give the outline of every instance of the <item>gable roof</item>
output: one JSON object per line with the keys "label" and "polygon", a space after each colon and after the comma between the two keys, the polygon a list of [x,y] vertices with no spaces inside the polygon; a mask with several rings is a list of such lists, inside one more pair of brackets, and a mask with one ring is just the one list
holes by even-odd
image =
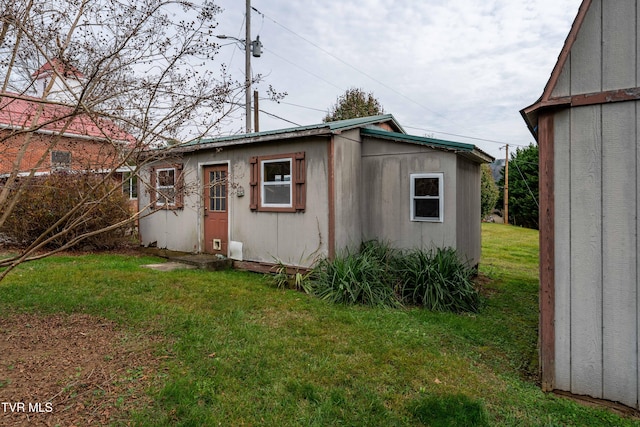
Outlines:
{"label": "gable roof", "polygon": [[37,79],[38,78],[52,76],[55,72],[64,77],[68,77],[72,76],[78,79],[85,77],[78,69],[71,65],[64,62],[58,58],[54,58],[43,65],[37,70],[32,74],[32,77]]}
{"label": "gable roof", "polygon": [[179,145],[174,151],[185,152],[197,151],[203,149],[270,141],[297,138],[304,136],[314,136],[338,134],[342,132],[367,126],[377,126],[384,125],[399,132],[406,133],[391,114],[381,115],[352,119],[288,128],[267,131],[212,138],[205,138],[187,142]]}
{"label": "gable roof", "polygon": [[89,138],[95,140],[105,140],[110,139],[121,142],[131,143],[135,142],[135,138],[120,128],[112,121],[100,118],[92,119],[86,115],[75,113],[72,107],[56,103],[46,102],[38,98],[33,98],[11,93],[0,94],[0,128],[16,130],[25,130],[31,128],[37,113],[41,110],[41,114],[38,120],[39,127],[37,132],[50,133],[60,133],[64,136],[71,137]]}
{"label": "gable roof", "polygon": [[626,101],[635,101],[640,100],[640,87],[631,87],[609,90],[602,90],[590,93],[573,93],[560,95],[554,94],[568,62],[573,48],[591,7],[594,3],[593,0],[583,0],[569,33],[541,97],[533,104],[521,110],[520,112],[530,131],[537,140],[537,131],[540,112],[550,109],[584,106]]}
{"label": "gable roof", "polygon": [[391,114],[365,117],[283,129],[215,138],[201,139],[178,145],[171,151],[183,153],[233,146],[264,142],[279,141],[288,139],[312,136],[329,136],[339,134],[347,130],[359,129],[361,135],[398,142],[415,144],[448,151],[453,151],[479,163],[494,161],[493,157],[478,149],[474,145],[416,136],[408,135]]}

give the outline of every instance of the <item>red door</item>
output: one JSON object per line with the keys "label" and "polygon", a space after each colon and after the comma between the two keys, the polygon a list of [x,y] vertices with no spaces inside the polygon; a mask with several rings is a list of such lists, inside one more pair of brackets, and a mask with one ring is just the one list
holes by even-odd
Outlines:
{"label": "red door", "polygon": [[227,255],[228,241],[228,199],[227,182],[228,170],[226,165],[204,166],[204,241],[205,239],[204,251],[207,253]]}

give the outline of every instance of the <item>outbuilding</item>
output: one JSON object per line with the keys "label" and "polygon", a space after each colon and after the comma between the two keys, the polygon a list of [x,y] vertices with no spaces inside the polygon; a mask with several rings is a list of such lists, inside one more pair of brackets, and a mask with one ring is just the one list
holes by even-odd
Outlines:
{"label": "outbuilding", "polygon": [[639,0],[584,0],[542,96],[537,102],[520,111],[539,145],[540,169],[540,350],[543,388],[614,401],[639,409],[640,375],[639,329],[640,301],[638,274],[640,265],[638,236],[640,105],[640,52],[639,48],[640,4]]}
{"label": "outbuilding", "polygon": [[455,247],[464,259],[474,265],[480,261],[480,164],[493,161],[492,157],[472,145],[408,135],[390,114],[279,130],[202,140],[180,145],[169,151],[165,159],[152,163],[143,170],[140,182],[150,183],[139,195],[140,206],[149,206],[139,221],[142,245],[195,253],[210,253],[232,258],[237,266],[254,270],[266,270],[276,262],[309,268],[319,257],[331,257],[345,248],[357,249],[364,240],[378,239],[399,248]]}

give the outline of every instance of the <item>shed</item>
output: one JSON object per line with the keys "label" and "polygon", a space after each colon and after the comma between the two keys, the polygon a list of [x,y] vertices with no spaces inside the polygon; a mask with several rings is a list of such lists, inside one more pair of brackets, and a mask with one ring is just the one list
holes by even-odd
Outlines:
{"label": "shed", "polygon": [[255,270],[267,269],[276,262],[309,268],[319,257],[331,257],[345,248],[357,249],[364,240],[379,239],[400,248],[455,247],[469,263],[476,264],[480,261],[480,163],[493,161],[492,157],[472,145],[408,135],[391,114],[205,140],[180,145],[169,151],[165,159],[152,163],[142,171],[140,181],[150,185],[139,193],[141,207],[148,206],[140,221],[141,244],[178,251],[219,254],[234,259],[237,266]]}
{"label": "shed", "polygon": [[636,0],[584,0],[541,98],[521,112],[529,128],[538,141],[540,158],[540,344],[542,387],[546,390],[557,390],[618,402],[639,410],[640,374],[639,331],[640,297],[638,286],[638,270],[640,266],[638,233],[640,106],[640,54],[639,46],[640,2]]}

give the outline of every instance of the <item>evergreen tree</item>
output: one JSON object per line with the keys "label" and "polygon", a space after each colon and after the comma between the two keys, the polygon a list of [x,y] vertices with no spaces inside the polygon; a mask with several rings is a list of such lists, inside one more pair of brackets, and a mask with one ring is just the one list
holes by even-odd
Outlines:
{"label": "evergreen tree", "polygon": [[[509,161],[509,185],[508,189],[509,197],[509,223],[529,228],[538,229],[539,225],[538,186],[538,145],[531,144],[523,148],[517,148]],[[504,169],[503,171],[498,186],[504,189]],[[498,203],[502,206],[504,197],[501,193]]]}
{"label": "evergreen tree", "polygon": [[492,172],[488,164],[481,164],[481,218],[487,217],[495,207],[499,196],[499,190],[494,180]]}

